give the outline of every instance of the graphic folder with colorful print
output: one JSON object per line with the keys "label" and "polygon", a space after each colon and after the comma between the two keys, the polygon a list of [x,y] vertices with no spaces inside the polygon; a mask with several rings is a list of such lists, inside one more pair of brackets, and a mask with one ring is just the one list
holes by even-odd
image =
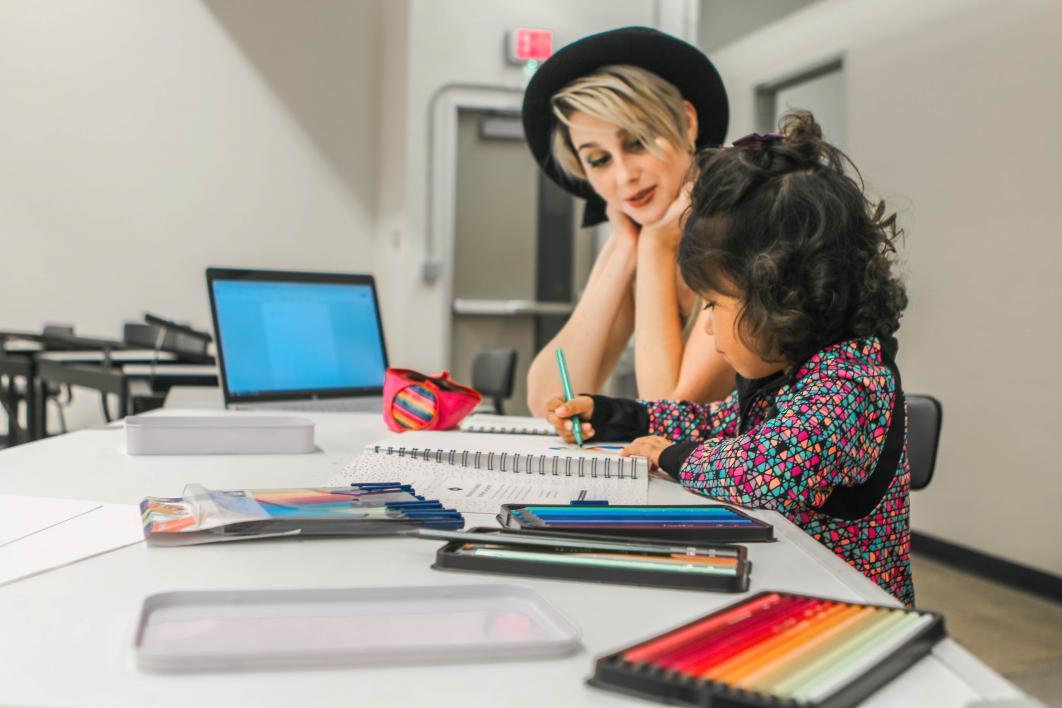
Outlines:
{"label": "graphic folder with colorful print", "polygon": [[444,508],[440,502],[419,497],[411,486],[391,482],[378,483],[360,483],[337,487],[277,489],[213,490],[194,484],[187,485],[181,498],[146,497],[140,505],[145,539],[152,545],[183,545],[295,535],[383,535],[402,532],[415,528],[460,529],[465,523],[459,511]]}
{"label": "graphic folder with colorful print", "polygon": [[463,512],[496,514],[503,503],[567,503],[573,500],[605,500],[611,503],[642,504],[647,500],[649,468],[646,457],[620,457],[623,444],[586,445],[583,449],[566,444],[558,437],[481,433],[472,434],[453,431],[415,431],[397,435],[367,446],[363,454],[328,484],[340,484],[352,481],[398,480],[413,485],[422,493],[450,505]]}

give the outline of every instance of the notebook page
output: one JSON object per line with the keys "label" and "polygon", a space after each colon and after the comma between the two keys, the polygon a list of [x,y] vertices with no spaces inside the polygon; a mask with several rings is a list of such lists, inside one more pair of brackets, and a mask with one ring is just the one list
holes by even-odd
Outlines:
{"label": "notebook page", "polygon": [[329,480],[327,484],[335,486],[359,482],[399,481],[413,485],[418,495],[438,500],[446,506],[468,513],[497,513],[502,504],[530,504],[541,503],[566,504],[573,500],[606,500],[613,504],[645,504],[648,497],[648,474],[637,477],[571,477],[533,474],[529,475],[496,470],[476,469],[386,454],[365,453],[338,475]]}

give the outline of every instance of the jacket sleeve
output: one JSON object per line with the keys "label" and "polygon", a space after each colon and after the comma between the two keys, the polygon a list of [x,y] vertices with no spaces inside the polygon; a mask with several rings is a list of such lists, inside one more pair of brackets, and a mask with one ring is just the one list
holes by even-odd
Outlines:
{"label": "jacket sleeve", "polygon": [[594,402],[594,409],[590,422],[595,432],[595,440],[629,440],[648,435],[663,436],[674,442],[685,441],[698,441],[711,437],[736,434],[738,423],[738,407],[736,393],[732,393],[726,400],[709,404],[699,404],[687,401],[664,401],[648,402],[614,398],[598,395],[590,395]]}
{"label": "jacket sleeve", "polygon": [[693,449],[682,464],[677,475],[680,482],[692,490],[731,503],[779,510],[821,506],[834,487],[856,485],[864,481],[872,472],[889,427],[895,382],[888,370],[881,376],[858,376],[849,371],[841,370],[810,375],[779,413],[746,433],[737,435],[732,427],[726,430],[731,434],[707,440]]}
{"label": "jacket sleeve", "polygon": [[660,401],[645,403],[648,414],[648,434],[664,437],[674,442],[685,441],[699,441],[717,437],[729,437],[737,434],[739,418],[738,398],[735,390],[726,399],[708,404],[699,404],[688,401]]}

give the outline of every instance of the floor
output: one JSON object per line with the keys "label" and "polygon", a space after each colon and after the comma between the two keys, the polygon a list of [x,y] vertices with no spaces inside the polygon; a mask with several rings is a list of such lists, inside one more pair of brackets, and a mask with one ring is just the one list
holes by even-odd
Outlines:
{"label": "floor", "polygon": [[927,557],[915,554],[912,561],[917,606],[921,608],[940,611],[944,616],[949,636],[1031,696],[1050,706],[1062,706],[1062,605],[958,570]]}

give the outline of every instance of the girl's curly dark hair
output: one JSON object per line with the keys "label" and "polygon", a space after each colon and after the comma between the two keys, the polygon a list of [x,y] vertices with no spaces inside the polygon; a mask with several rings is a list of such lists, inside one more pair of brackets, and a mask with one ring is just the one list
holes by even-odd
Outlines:
{"label": "girl's curly dark hair", "polygon": [[[800,364],[827,345],[846,339],[867,336],[890,337],[897,329],[908,298],[901,280],[892,272],[899,236],[895,214],[886,215],[884,202],[872,203],[864,196],[862,178],[845,154],[822,139],[822,130],[808,111],[790,111],[781,118],[782,140],[757,142],[738,147],[705,149],[698,154],[693,169],[696,176],[679,252],[679,262],[685,282],[697,292],[715,292],[743,300],[743,309],[738,319],[738,332],[744,342],[765,359]],[[845,171],[850,165],[855,179]]]}

